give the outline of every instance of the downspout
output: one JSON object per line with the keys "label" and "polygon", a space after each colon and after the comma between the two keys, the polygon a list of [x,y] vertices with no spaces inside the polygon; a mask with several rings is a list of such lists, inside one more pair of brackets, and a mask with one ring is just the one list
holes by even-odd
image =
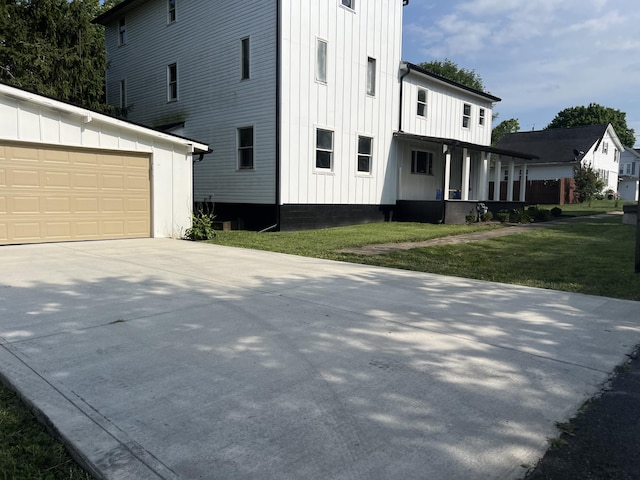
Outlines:
{"label": "downspout", "polygon": [[281,0],[276,0],[276,6],[277,10],[276,15],[277,21],[276,58],[276,120],[275,133],[276,137],[275,154],[275,194],[276,210],[275,225],[271,228],[279,229],[280,223],[281,195],[281,97],[281,39],[282,33],[281,10]]}
{"label": "downspout", "polygon": [[403,104],[403,79],[411,72],[411,68],[408,63],[402,62],[400,66],[401,71],[406,68],[406,72],[401,75],[400,79],[399,112],[399,117],[398,132],[402,132]]}

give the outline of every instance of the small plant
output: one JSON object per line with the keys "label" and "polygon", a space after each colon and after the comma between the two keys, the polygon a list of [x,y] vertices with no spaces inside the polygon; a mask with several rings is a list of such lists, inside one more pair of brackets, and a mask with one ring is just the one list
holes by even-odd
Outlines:
{"label": "small plant", "polygon": [[465,217],[466,222],[468,223],[472,223],[476,222],[477,218],[477,217],[476,213],[472,212],[469,212]]}
{"label": "small plant", "polygon": [[551,220],[552,214],[550,210],[542,208],[532,206],[527,209],[527,215],[532,219],[537,222],[543,222]]}
{"label": "small plant", "polygon": [[216,233],[213,225],[213,221],[215,217],[213,213],[206,211],[202,208],[192,214],[192,226],[185,231],[184,237],[185,239],[194,241],[209,240],[216,237]]}
{"label": "small plant", "polygon": [[551,209],[550,212],[552,216],[557,218],[561,216],[562,214],[562,209],[558,207],[555,207]]}
{"label": "small plant", "polygon": [[549,447],[553,450],[558,449],[567,444],[568,442],[565,440],[561,438],[550,438],[546,440],[548,441]]}
{"label": "small plant", "polygon": [[491,211],[488,211],[484,213],[480,217],[483,222],[488,222],[492,220],[493,219],[493,215]]}
{"label": "small plant", "polygon": [[508,210],[500,210],[497,214],[497,219],[502,223],[504,223],[509,222],[510,218],[510,214]]}
{"label": "small plant", "polygon": [[509,221],[512,223],[531,223],[531,217],[527,213],[527,212],[522,209],[514,209],[510,211]]}

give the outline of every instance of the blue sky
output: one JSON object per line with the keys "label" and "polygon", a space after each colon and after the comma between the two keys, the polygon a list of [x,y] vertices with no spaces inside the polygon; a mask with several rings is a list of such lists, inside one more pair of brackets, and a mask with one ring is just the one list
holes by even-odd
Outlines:
{"label": "blue sky", "polygon": [[487,89],[503,100],[494,107],[499,116],[496,122],[517,117],[522,130],[542,129],[564,108],[595,102],[627,113],[627,124],[640,135],[640,7],[638,0],[498,0],[412,0],[404,9],[403,59],[412,63],[449,58],[462,67],[475,70],[482,78]]}

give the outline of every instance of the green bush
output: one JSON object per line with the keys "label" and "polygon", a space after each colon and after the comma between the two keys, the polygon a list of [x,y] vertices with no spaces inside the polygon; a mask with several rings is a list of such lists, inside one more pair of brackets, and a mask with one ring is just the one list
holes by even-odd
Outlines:
{"label": "green bush", "polygon": [[561,216],[562,214],[562,209],[558,207],[555,207],[550,210],[551,215],[556,218]]}
{"label": "green bush", "polygon": [[192,226],[185,231],[184,239],[195,241],[208,240],[212,239],[216,237],[216,233],[214,229],[213,222],[215,215],[203,209],[200,209],[192,214]]}
{"label": "green bush", "polygon": [[487,211],[481,215],[481,220],[484,222],[488,222],[492,220],[493,219],[493,215],[491,211]]}
{"label": "green bush", "polygon": [[502,223],[504,223],[509,222],[510,218],[510,214],[508,210],[500,210],[497,214],[497,219]]}
{"label": "green bush", "polygon": [[542,222],[549,221],[553,218],[550,210],[532,206],[527,209],[527,215],[532,219],[537,222]]}
{"label": "green bush", "polygon": [[531,223],[531,218],[525,210],[521,209],[514,209],[510,211],[509,221],[512,223]]}
{"label": "green bush", "polygon": [[477,216],[475,213],[471,212],[465,216],[465,219],[467,223],[472,223],[476,222],[477,218]]}

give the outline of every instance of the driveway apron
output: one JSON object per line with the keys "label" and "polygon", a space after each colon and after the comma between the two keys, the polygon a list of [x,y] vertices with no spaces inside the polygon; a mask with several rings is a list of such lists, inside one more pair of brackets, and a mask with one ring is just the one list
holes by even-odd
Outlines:
{"label": "driveway apron", "polygon": [[605,298],[173,240],[143,239],[0,247],[0,373],[67,444],[81,463],[100,478],[173,479],[518,479],[546,451],[548,438],[559,435],[553,423],[568,420],[585,400],[600,390],[612,371],[640,341],[639,303]]}

